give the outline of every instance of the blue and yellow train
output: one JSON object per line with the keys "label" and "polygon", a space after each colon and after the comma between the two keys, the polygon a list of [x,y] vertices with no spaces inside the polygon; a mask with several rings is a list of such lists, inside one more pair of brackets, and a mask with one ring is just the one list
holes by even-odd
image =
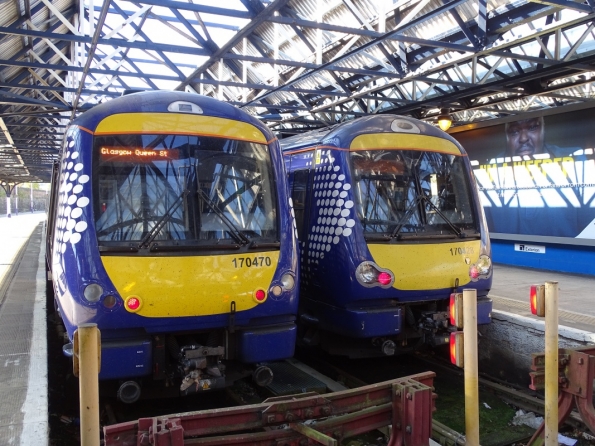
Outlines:
{"label": "blue and yellow train", "polygon": [[47,267],[58,310],[71,342],[76,328],[83,323],[96,323],[101,333],[101,380],[120,380],[119,398],[129,403],[138,399],[142,386],[151,381],[179,387],[182,394],[223,387],[250,369],[261,384],[271,380],[271,371],[261,363],[293,356],[296,337],[298,270],[295,224],[285,182],[275,180],[286,174],[278,141],[262,123],[230,105],[203,96],[177,92],[147,92],[128,95],[97,106],[75,119],[66,131],[60,162],[55,165],[47,241]]}
{"label": "blue and yellow train", "polygon": [[307,344],[318,344],[331,353],[353,356],[389,355],[418,348],[427,343],[434,346],[446,343],[453,328],[450,322],[450,295],[466,288],[476,288],[478,299],[478,324],[491,322],[492,301],[487,295],[491,286],[492,267],[490,245],[484,216],[469,161],[464,150],[452,137],[429,124],[410,118],[387,114],[371,116],[281,140],[295,213],[301,254],[300,321],[299,340]]}

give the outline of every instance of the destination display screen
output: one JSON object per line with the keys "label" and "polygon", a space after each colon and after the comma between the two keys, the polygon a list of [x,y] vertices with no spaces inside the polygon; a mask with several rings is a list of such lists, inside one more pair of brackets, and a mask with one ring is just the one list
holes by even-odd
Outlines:
{"label": "destination display screen", "polygon": [[179,160],[179,149],[149,149],[137,147],[107,146],[102,146],[99,148],[100,162],[136,163],[151,163],[157,161]]}

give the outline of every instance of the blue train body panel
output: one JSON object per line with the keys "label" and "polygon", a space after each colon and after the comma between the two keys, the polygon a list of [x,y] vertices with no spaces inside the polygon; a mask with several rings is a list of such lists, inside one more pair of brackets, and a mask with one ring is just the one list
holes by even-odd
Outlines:
{"label": "blue train body panel", "polygon": [[101,367],[99,376],[99,380],[116,379],[125,376],[129,378],[135,378],[147,376],[152,374],[152,341],[149,337],[142,339],[134,340],[109,341],[102,344],[101,356]]}

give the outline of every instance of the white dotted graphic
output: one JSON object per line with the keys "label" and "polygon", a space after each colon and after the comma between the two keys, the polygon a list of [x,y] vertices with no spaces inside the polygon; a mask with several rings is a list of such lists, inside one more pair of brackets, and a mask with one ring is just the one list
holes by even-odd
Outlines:
{"label": "white dotted graphic", "polygon": [[89,176],[81,173],[84,171],[84,164],[79,161],[79,153],[73,150],[75,143],[71,133],[67,139],[67,146],[70,150],[65,153],[62,164],[62,173],[60,179],[57,215],[58,215],[57,224],[56,239],[58,248],[57,252],[64,254],[69,244],[72,246],[77,244],[81,239],[81,234],[85,232],[88,227],[88,223],[82,219],[84,214],[83,209],[90,204],[90,199],[83,194],[84,189],[83,185],[89,181]]}
{"label": "white dotted graphic", "polygon": [[321,152],[321,161],[315,170],[314,183],[315,197],[322,197],[315,202],[319,208],[316,223],[311,228],[308,242],[309,264],[313,259],[323,259],[325,254],[330,252],[333,246],[339,243],[341,237],[347,237],[352,234],[352,228],[355,224],[352,211],[353,201],[348,198],[348,192],[351,188],[351,184],[345,183],[346,176],[341,171],[341,167],[333,165],[335,159],[332,155],[330,150]]}
{"label": "white dotted graphic", "polygon": [[306,156],[306,158],[308,158],[311,160],[306,162],[306,166],[310,167],[312,166],[312,162],[314,158],[314,152],[310,153],[309,152]]}

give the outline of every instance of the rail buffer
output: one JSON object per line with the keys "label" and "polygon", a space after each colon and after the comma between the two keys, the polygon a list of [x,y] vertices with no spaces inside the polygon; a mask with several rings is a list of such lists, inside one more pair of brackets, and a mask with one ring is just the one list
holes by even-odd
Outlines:
{"label": "rail buffer", "polygon": [[208,446],[223,445],[279,446],[336,445],[343,439],[392,424],[392,432],[389,445],[427,446],[431,435],[432,413],[435,409],[433,387],[434,372],[426,372],[406,377],[353,389],[322,395],[313,392],[289,396],[269,398],[260,404],[194,412],[142,419],[104,427],[105,446],[149,445],[154,446],[180,446],[187,444]]}

